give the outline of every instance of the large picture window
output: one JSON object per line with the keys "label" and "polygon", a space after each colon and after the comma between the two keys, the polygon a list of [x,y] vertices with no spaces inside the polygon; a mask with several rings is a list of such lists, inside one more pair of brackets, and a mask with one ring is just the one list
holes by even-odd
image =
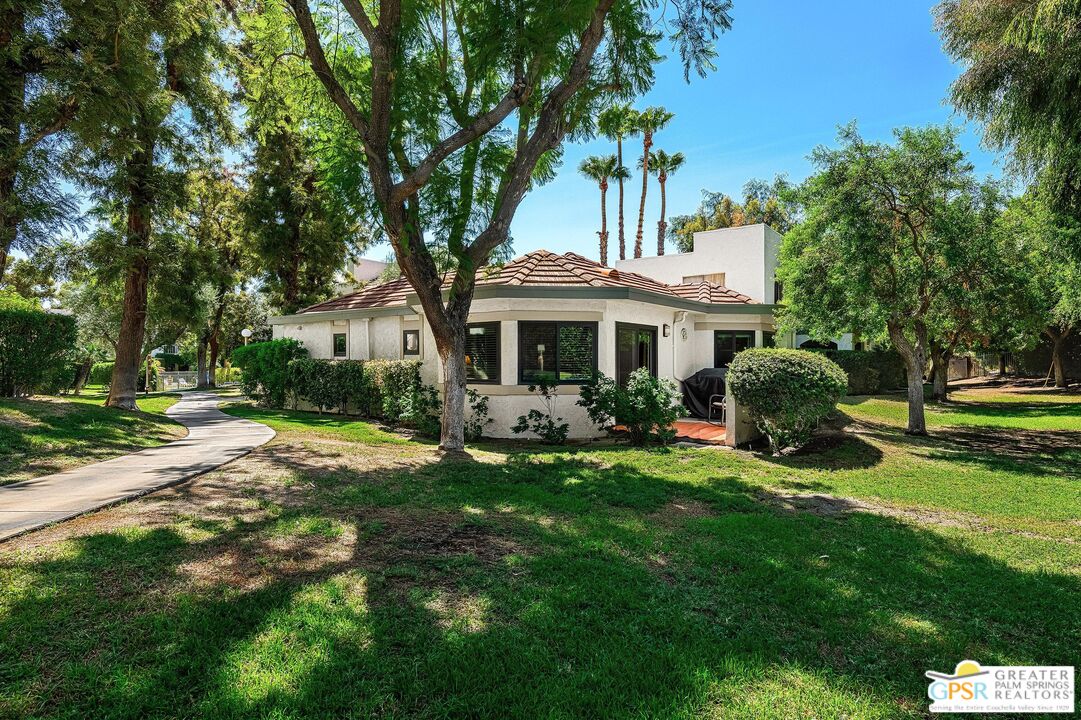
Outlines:
{"label": "large picture window", "polygon": [[755,337],[753,331],[715,331],[715,368],[727,368],[738,352],[754,346]]}
{"label": "large picture window", "polygon": [[581,384],[590,378],[597,368],[597,324],[576,322],[519,322],[519,383],[530,384],[542,381],[557,384]]}
{"label": "large picture window", "polygon": [[497,384],[500,380],[500,335],[498,322],[478,323],[467,325],[465,348],[466,356],[466,372],[468,382]]}

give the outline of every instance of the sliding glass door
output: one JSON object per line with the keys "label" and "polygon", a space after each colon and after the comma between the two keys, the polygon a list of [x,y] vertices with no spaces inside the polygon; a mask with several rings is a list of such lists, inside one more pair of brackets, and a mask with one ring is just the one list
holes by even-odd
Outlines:
{"label": "sliding glass door", "polygon": [[657,374],[657,327],[622,323],[616,323],[616,380],[621,386],[625,386],[631,373],[640,368],[646,367],[654,378]]}

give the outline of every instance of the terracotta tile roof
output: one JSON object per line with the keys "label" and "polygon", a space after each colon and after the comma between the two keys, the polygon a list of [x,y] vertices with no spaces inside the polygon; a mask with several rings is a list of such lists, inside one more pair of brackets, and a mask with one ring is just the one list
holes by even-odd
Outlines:
{"label": "terracotta tile roof", "polygon": [[[560,254],[538,249],[478,277],[477,286],[502,285],[562,287],[577,286],[630,288],[707,303],[752,303],[752,299],[722,286],[705,283],[671,286],[641,274],[616,270],[573,252]],[[402,306],[413,291],[405,277],[391,281],[368,286],[355,293],[323,302],[303,309],[300,313]],[[448,275],[444,282],[444,287],[449,286],[453,275]]]}
{"label": "terracotta tile roof", "polygon": [[669,286],[674,293],[684,298],[712,304],[727,303],[752,303],[754,299],[723,286],[703,281],[703,282]]}

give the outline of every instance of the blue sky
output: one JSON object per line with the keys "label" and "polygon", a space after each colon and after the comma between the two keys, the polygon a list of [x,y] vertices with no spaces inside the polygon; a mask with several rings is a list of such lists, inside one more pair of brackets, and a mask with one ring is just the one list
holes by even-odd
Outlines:
{"label": "blue sky", "polygon": [[[938,35],[934,32],[931,3],[912,0],[825,0],[734,0],[734,28],[718,40],[717,71],[705,79],[695,77],[686,85],[676,56],[659,67],[657,85],[637,106],[662,105],[676,114],[671,126],[656,137],[655,147],[687,155],[686,166],[668,181],[668,215],[691,213],[696,208],[703,188],[737,195],[747,179],[785,173],[793,180],[802,180],[812,170],[806,156],[818,144],[833,144],[837,126],[855,119],[868,139],[888,139],[893,127],[962,121],[945,101],[949,84],[960,72],[942,52]],[[599,190],[575,171],[580,160],[587,155],[614,152],[614,144],[601,139],[567,147],[560,175],[553,182],[527,195],[512,225],[516,255],[541,247],[558,252],[571,250],[596,258],[599,223]],[[961,141],[980,175],[1001,174],[1001,161],[979,147],[978,126],[966,126]],[[647,255],[654,252],[660,197],[651,179],[644,236]],[[626,219],[633,237],[641,179],[631,182]],[[609,192],[610,245],[615,246],[615,193]]]}

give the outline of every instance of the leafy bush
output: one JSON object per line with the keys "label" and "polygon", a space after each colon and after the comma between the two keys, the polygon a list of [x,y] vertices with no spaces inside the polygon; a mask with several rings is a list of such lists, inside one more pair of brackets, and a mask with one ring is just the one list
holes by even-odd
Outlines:
{"label": "leafy bush", "polygon": [[474,442],[482,438],[484,430],[493,421],[489,416],[489,397],[478,393],[475,389],[468,388],[466,392],[466,398],[470,411],[465,421],[464,432],[466,441]]}
{"label": "leafy bush", "polygon": [[838,365],[819,353],[799,350],[757,348],[746,350],[736,355],[728,370],[727,383],[737,402],[746,406],[757,427],[769,440],[771,450],[775,456],[784,448],[796,448],[806,444],[820,420],[830,413],[847,390],[848,378]]}
{"label": "leafy bush", "polygon": [[286,404],[288,385],[288,370],[289,362],[295,359],[307,356],[307,352],[298,340],[286,338],[241,346],[235,349],[232,356],[232,364],[242,369],[241,387],[244,393],[263,406],[274,408],[283,408]]}
{"label": "leafy bush", "polygon": [[405,405],[413,403],[417,400],[416,394],[421,386],[420,369],[420,361],[369,360],[364,362],[363,370],[365,382],[371,389],[364,414],[382,418],[392,424],[397,423],[406,410]]}
{"label": "leafy bush", "polygon": [[558,394],[556,385],[550,385],[544,382],[529,386],[529,391],[537,393],[544,407],[543,411],[539,409],[530,409],[527,414],[518,418],[516,425],[511,428],[512,432],[518,434],[529,431],[538,436],[545,444],[556,445],[563,444],[567,439],[569,432],[569,423],[563,422],[563,417],[555,417],[555,405]]}
{"label": "leafy bush", "polygon": [[[108,388],[111,384],[115,361],[106,361],[92,364],[88,380],[88,384],[99,385]],[[150,371],[150,380],[151,392],[158,388],[162,367],[156,358],[151,362]],[[140,364],[137,379],[137,392],[146,392],[146,368],[145,361]]]}
{"label": "leafy bush", "polygon": [[633,445],[640,446],[652,441],[666,444],[675,437],[674,423],[684,411],[681,404],[681,397],[674,383],[670,380],[653,377],[646,368],[640,368],[631,373],[626,387],[621,387],[613,380],[599,373],[582,386],[578,403],[586,409],[591,421],[603,428],[610,428],[617,423],[626,429],[627,438]]}
{"label": "leafy bush", "polygon": [[74,351],[77,335],[75,320],[70,316],[45,312],[36,303],[11,293],[0,293],[0,396],[13,397],[30,395],[40,388],[52,388],[59,385],[69,366],[69,359]]}
{"label": "leafy bush", "polygon": [[397,422],[405,427],[415,429],[419,434],[430,437],[438,437],[441,429],[440,412],[441,405],[437,391],[434,386],[418,383],[415,387],[411,388],[398,404],[400,411]]}
{"label": "leafy bush", "polygon": [[848,376],[847,395],[868,395],[891,390],[904,385],[906,380],[902,358],[892,350],[825,350],[820,352],[837,364]]}
{"label": "leafy bush", "polygon": [[241,369],[231,366],[220,367],[215,370],[215,383],[218,385],[240,381],[242,377]]}
{"label": "leafy bush", "polygon": [[364,376],[364,360],[334,360],[299,358],[289,362],[287,382],[289,389],[288,393],[294,404],[302,400],[314,405],[320,413],[329,409],[335,409],[346,415],[350,406],[360,409],[367,408],[370,391]]}
{"label": "leafy bush", "polygon": [[167,371],[180,371],[184,368],[188,367],[187,359],[183,355],[172,353],[159,353],[156,358]]}

